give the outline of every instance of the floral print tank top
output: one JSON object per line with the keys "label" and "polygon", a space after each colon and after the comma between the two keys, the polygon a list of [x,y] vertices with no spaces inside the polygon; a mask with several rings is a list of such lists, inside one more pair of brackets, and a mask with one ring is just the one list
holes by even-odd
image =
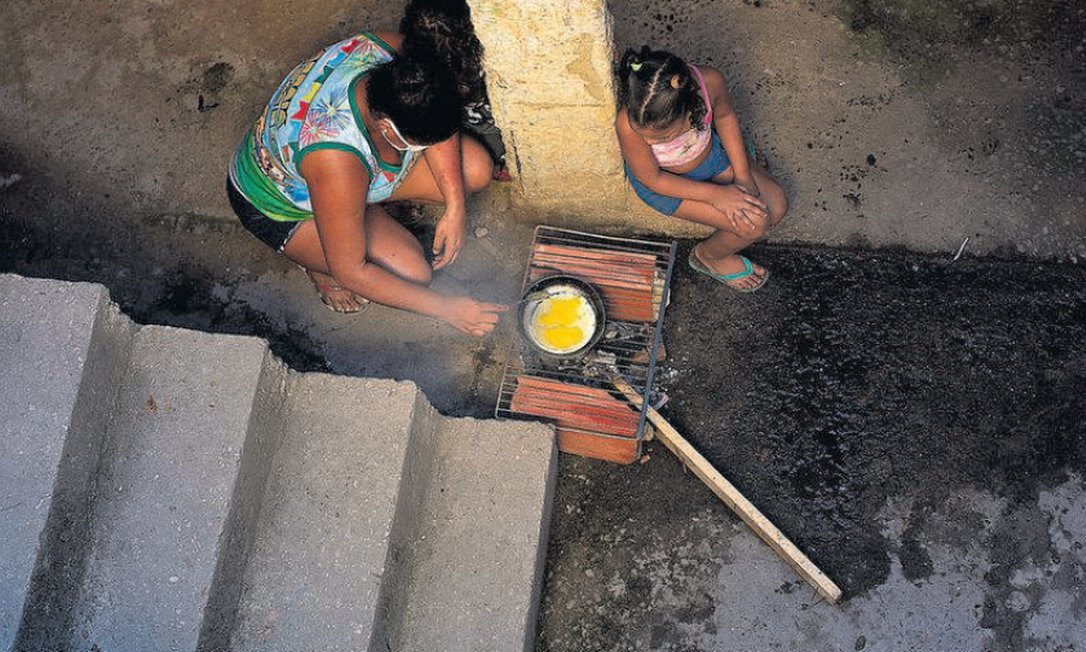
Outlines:
{"label": "floral print tank top", "polygon": [[373,34],[364,33],[336,43],[294,69],[274,93],[254,127],[247,133],[233,158],[230,168],[230,177],[236,187],[264,215],[277,221],[297,221],[312,218],[312,208],[308,187],[297,166],[308,153],[324,149],[342,150],[356,155],[371,176],[367,204],[386,200],[410,169],[419,153],[405,151],[401,165],[390,165],[380,159],[375,146],[364,126],[355,99],[355,85],[364,79],[369,70],[391,60],[394,55],[393,49]]}

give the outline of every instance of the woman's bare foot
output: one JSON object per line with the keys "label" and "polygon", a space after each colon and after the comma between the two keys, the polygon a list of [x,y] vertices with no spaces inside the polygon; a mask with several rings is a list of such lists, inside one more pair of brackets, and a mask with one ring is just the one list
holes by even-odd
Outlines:
{"label": "woman's bare foot", "polygon": [[307,274],[317,291],[322,303],[334,312],[345,314],[358,313],[370,300],[359,296],[351,291],[336,284],[332,277],[307,269]]}
{"label": "woman's bare foot", "polygon": [[716,280],[740,292],[753,292],[764,285],[768,277],[768,271],[763,267],[738,254],[732,254],[720,260],[705,259],[699,252],[699,245],[695,245],[691,252],[692,267],[696,270],[707,274]]}

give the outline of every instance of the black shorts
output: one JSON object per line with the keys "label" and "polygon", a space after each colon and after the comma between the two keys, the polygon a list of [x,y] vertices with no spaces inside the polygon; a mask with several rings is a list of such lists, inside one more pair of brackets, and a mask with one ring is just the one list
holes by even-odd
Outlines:
{"label": "black shorts", "polygon": [[245,228],[260,240],[281,254],[285,245],[295,231],[305,221],[295,221],[287,222],[274,220],[267,217],[245,198],[228,176],[226,183],[227,195],[234,211]]}

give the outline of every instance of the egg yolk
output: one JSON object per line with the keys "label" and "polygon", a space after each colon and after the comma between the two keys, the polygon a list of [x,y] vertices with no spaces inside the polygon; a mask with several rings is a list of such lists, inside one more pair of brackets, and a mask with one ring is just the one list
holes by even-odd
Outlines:
{"label": "egg yolk", "polygon": [[565,350],[573,348],[581,344],[584,340],[584,330],[577,324],[583,300],[579,297],[562,298],[556,297],[550,297],[545,303],[538,317],[537,322],[541,329],[540,337],[546,345],[556,350]]}

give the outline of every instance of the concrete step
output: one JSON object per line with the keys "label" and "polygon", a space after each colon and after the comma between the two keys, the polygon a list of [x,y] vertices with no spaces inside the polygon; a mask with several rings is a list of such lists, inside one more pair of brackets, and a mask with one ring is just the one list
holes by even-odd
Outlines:
{"label": "concrete step", "polygon": [[127,357],[133,327],[110,302],[104,286],[32,279],[0,274],[0,416],[0,604],[0,649],[59,649],[58,633],[62,631],[69,617],[68,598],[81,576],[85,551],[89,488],[98,464],[98,453]]}
{"label": "concrete step", "polygon": [[252,527],[266,479],[266,464],[277,442],[283,371],[261,339],[211,334],[147,325],[137,332],[109,431],[96,489],[90,552],[81,591],[76,598],[70,650],[130,651],[224,649],[232,620]]}
{"label": "concrete step", "polygon": [[102,286],[0,277],[0,459],[0,650],[57,650],[126,652],[252,650],[502,650],[531,648],[555,469],[554,432],[539,424],[448,419],[437,414],[413,384],[289,372],[261,340],[133,324],[112,306]]}
{"label": "concrete step", "polygon": [[389,649],[424,652],[503,652],[533,649],[536,617],[555,483],[557,450],[552,429],[541,424],[442,418],[436,433],[436,457],[413,541],[404,554],[409,577],[401,598],[403,607],[394,611]]}
{"label": "concrete step", "polygon": [[401,589],[394,568],[397,543],[405,539],[404,530],[414,522],[433,456],[434,410],[412,383],[357,379],[318,374],[292,374],[283,421],[284,440],[274,461],[248,569],[231,649],[239,652],[317,650],[329,652],[388,648],[370,645],[371,640],[382,640],[383,606]]}

